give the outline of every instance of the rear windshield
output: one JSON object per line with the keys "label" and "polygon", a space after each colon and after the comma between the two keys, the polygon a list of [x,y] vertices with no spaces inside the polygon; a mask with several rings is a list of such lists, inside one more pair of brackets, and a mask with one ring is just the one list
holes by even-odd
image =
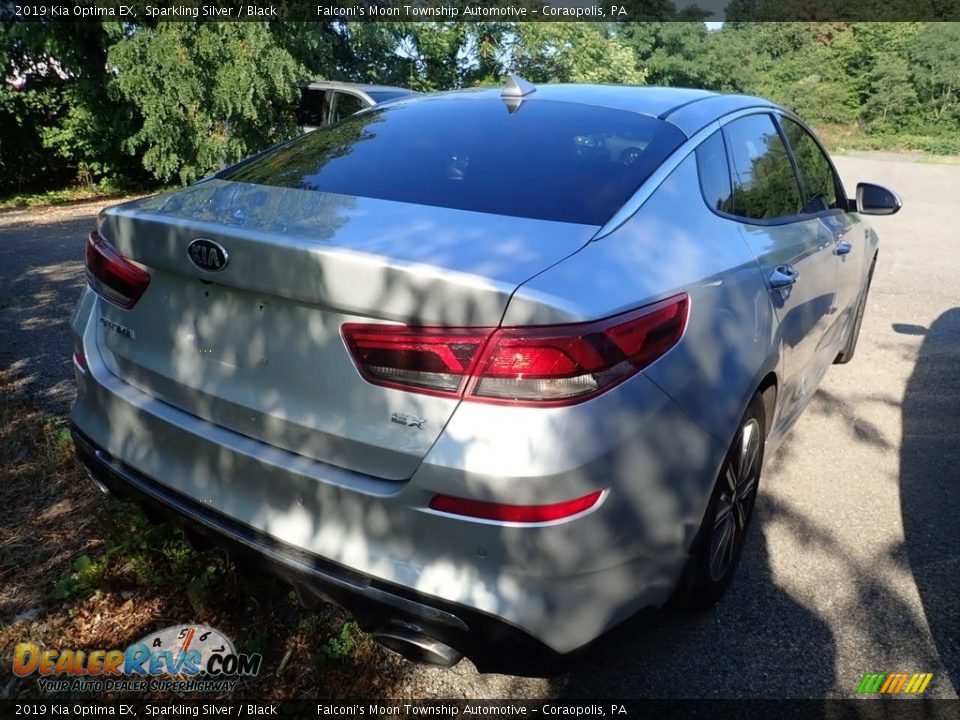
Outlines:
{"label": "rear windshield", "polygon": [[500,97],[439,97],[370,110],[314,132],[220,174],[225,180],[295,188],[513,216],[598,225],[609,219],[662,161],[685,139],[680,131],[664,121],[630,112],[566,102],[527,100],[512,111]]}

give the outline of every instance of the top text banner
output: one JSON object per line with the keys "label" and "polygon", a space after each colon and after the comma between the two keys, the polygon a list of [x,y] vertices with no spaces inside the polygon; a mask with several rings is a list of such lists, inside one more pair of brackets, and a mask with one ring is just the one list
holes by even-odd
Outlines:
{"label": "top text banner", "polygon": [[221,21],[396,22],[571,22],[708,21],[960,21],[960,0],[706,0],[670,2],[666,0],[619,0],[596,2],[589,0],[564,0],[549,2],[538,0],[375,0],[371,1],[285,0],[270,2],[263,0],[213,0],[202,2],[191,0],[36,0],[0,0],[0,20],[27,21],[94,21],[111,20],[134,23],[148,23],[170,21]]}

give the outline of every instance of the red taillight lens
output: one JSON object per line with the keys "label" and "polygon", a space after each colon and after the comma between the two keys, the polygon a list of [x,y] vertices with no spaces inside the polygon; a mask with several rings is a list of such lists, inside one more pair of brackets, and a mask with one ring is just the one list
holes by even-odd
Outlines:
{"label": "red taillight lens", "polygon": [[86,372],[88,368],[87,360],[84,353],[82,349],[79,349],[74,352],[73,358],[74,362],[78,369],[82,372]]}
{"label": "red taillight lens", "polygon": [[460,515],[498,521],[528,523],[547,522],[573,516],[593,507],[600,499],[603,491],[596,491],[588,495],[578,498],[548,505],[513,505],[485,502],[443,495],[435,495],[430,502],[430,509]]}
{"label": "red taillight lens", "polygon": [[685,328],[688,305],[687,295],[680,295],[626,314],[593,323],[539,328],[504,328],[496,332],[477,367],[477,377],[468,394],[478,399],[539,404],[567,404],[595,396],[632,376],[663,355],[679,341]]}
{"label": "red taillight lens", "polygon": [[144,270],[123,257],[110,243],[101,237],[97,231],[93,231],[89,234],[86,250],[86,264],[88,281],[95,292],[109,301],[125,309],[131,309],[144,293],[150,283],[150,275]]}
{"label": "red taillight lens", "polygon": [[355,324],[348,324],[341,327],[344,339],[361,372],[367,380],[376,384],[445,395],[457,396],[462,392],[464,383],[478,351],[493,329],[465,329],[409,328],[402,326]]}
{"label": "red taillight lens", "polygon": [[595,396],[634,375],[667,352],[680,340],[685,328],[689,303],[688,296],[682,294],[643,308],[597,322],[560,326],[489,329],[410,328],[402,326],[355,324],[342,326],[347,346],[364,377],[375,384],[487,402],[544,405],[571,404]]}

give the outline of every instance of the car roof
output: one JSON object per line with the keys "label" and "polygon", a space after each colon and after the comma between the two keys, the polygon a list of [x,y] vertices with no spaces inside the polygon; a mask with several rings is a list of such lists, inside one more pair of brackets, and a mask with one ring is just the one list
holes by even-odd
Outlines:
{"label": "car roof", "polygon": [[[776,104],[762,98],[744,95],[723,94],[701,89],[645,86],[592,84],[536,84],[536,91],[523,97],[523,101],[556,101],[593,105],[643,114],[668,121],[690,137],[711,122],[731,112],[752,107],[777,108]],[[424,95],[406,100],[414,102],[431,97],[500,97],[501,87],[462,90]]]}
{"label": "car roof", "polygon": [[338,81],[318,80],[302,82],[301,87],[313,89],[327,89],[342,90],[359,91],[364,93],[382,91],[400,91],[411,94],[418,94],[417,91],[398,86],[378,85]]}

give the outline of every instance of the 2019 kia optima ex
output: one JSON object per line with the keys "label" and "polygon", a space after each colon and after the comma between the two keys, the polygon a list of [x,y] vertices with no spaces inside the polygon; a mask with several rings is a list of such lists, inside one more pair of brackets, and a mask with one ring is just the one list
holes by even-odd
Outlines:
{"label": "2019 kia optima ex", "polygon": [[249,553],[293,585],[305,601],[328,600],[347,608],[379,642],[411,658],[450,665],[466,654],[483,671],[547,673],[597,637],[646,605],[711,605],[731,582],[753,509],[763,462],[801,412],[831,362],[847,362],[854,353],[879,243],[860,215],[894,213],[901,205],[893,192],[863,183],[849,199],[826,152],[796,116],[763,99],[664,88],[551,85],[536,87],[512,76],[503,88],[417,96],[367,110],[254,157],[185,189],[104,209],[85,249],[89,281],[72,320],[79,397],[72,413],[77,451],[101,487],[167,511],[191,529]]}

